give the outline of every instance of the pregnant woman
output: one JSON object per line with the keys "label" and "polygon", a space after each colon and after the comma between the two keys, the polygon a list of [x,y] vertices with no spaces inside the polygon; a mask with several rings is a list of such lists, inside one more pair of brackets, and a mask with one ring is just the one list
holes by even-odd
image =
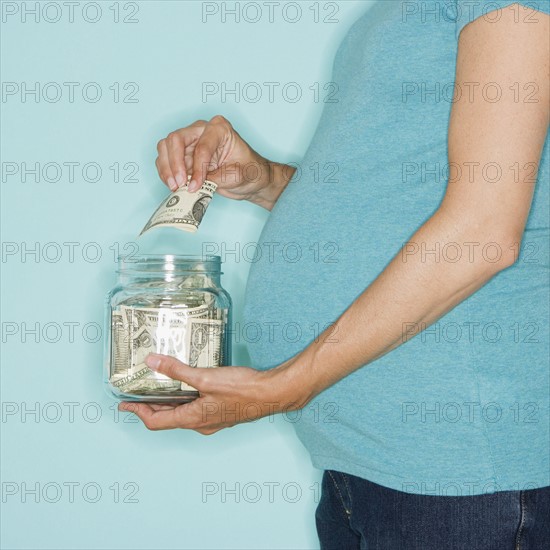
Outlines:
{"label": "pregnant woman", "polygon": [[337,52],[332,80],[339,85],[338,101],[327,103],[300,170],[262,158],[221,115],[177,130],[158,143],[157,167],[161,178],[173,191],[192,174],[191,192],[207,178],[218,183],[218,193],[231,199],[248,200],[271,211],[258,245],[290,244],[303,254],[274,255],[251,266],[244,314],[247,322],[286,328],[285,336],[248,343],[253,365],[197,370],[166,356],[149,355],[149,367],[198,388],[202,396],[192,403],[176,406],[122,403],[121,409],[134,411],[150,429],[188,428],[207,434],[253,418],[288,410],[324,411],[329,422],[305,411],[295,425],[297,434],[324,475],[316,518],[321,548],[405,550],[537,550],[550,547],[549,362],[549,122],[550,11],[548,1],[390,1],[375,2],[350,30]]}

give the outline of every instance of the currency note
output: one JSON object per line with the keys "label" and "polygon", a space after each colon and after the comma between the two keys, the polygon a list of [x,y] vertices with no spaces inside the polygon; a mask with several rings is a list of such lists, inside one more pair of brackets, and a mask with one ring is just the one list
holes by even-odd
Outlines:
{"label": "currency note", "polygon": [[125,373],[128,367],[129,362],[128,351],[128,346],[124,340],[126,334],[121,311],[113,311],[111,317],[111,331],[113,340],[111,364],[111,376]]}
{"label": "currency note", "polygon": [[144,366],[136,372],[132,372],[125,375],[121,375],[119,374],[112,377],[110,382],[114,386],[118,388],[122,391],[127,391],[127,387],[134,382],[148,375],[148,371],[151,370]]}
{"label": "currency note", "polygon": [[153,214],[141,232],[140,236],[147,231],[155,227],[172,227],[190,232],[196,232],[203,218],[209,204],[217,187],[216,183],[206,180],[204,182],[200,189],[193,193],[188,192],[189,177],[187,183],[176,191],[171,193],[168,198],[164,200]]}
{"label": "currency note", "polygon": [[118,344],[125,350],[120,354],[127,354],[126,369],[121,375],[120,369],[112,380],[112,384],[120,390],[126,393],[134,393],[138,391],[170,391],[179,389],[178,383],[163,375],[150,370],[145,363],[146,356],[151,352],[155,352],[156,344],[154,320],[148,318],[148,311],[144,308],[136,308],[121,306],[119,311],[123,321],[125,339]]}
{"label": "currency note", "polygon": [[145,359],[150,352],[159,353],[175,357],[185,363],[194,366],[205,367],[220,366],[222,357],[223,313],[205,304],[189,308],[160,308],[120,306],[112,315],[112,345],[111,384],[124,393],[149,395],[153,393],[163,394],[176,392],[180,390],[197,391],[193,387],[151,370],[145,365]]}
{"label": "currency note", "polygon": [[[192,318],[190,324],[188,334],[188,357],[186,363],[193,367],[207,368],[220,366],[222,358],[223,328],[223,321],[215,319],[198,319]],[[181,381],[181,390],[195,390],[197,389]]]}

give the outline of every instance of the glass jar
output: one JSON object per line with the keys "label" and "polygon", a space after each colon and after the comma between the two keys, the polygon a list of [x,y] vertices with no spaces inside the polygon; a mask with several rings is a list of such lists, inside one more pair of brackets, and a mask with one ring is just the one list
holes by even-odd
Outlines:
{"label": "glass jar", "polygon": [[104,370],[104,384],[108,393],[119,400],[154,402],[186,402],[200,396],[196,388],[151,370],[143,363],[149,352],[170,355],[193,367],[208,368],[231,364],[231,344],[229,334],[231,323],[231,298],[220,285],[221,260],[219,256],[132,255],[118,257],[118,285],[107,295]]}

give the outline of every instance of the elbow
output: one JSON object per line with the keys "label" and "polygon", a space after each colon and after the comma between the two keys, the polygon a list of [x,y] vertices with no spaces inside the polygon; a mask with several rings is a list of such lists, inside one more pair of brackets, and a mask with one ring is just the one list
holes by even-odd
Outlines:
{"label": "elbow", "polygon": [[493,232],[485,237],[481,255],[480,270],[489,278],[490,278],[505,270],[514,266],[517,262],[521,248],[522,236],[522,232],[513,231],[497,232]]}
{"label": "elbow", "polygon": [[456,209],[447,204],[442,206],[435,215],[435,221],[443,230],[448,239],[463,243],[461,258],[464,268],[468,264],[473,271],[472,275],[477,278],[487,279],[513,266],[518,260],[525,227],[523,219],[504,219],[491,213],[485,213],[481,216],[470,214],[462,208]]}

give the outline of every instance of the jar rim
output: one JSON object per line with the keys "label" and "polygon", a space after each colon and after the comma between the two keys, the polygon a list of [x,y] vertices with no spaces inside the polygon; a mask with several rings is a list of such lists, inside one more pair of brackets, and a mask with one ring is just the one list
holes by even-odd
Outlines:
{"label": "jar rim", "polygon": [[221,266],[221,257],[214,255],[185,255],[163,254],[124,254],[118,256],[118,272],[145,272],[149,273],[156,272],[162,273],[169,272],[220,272]]}

